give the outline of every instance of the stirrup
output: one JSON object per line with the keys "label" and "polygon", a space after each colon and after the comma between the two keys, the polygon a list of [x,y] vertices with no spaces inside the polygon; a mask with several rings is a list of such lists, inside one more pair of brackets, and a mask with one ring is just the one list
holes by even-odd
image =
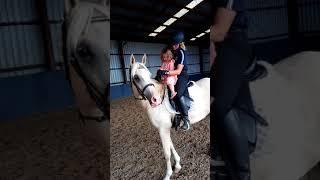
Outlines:
{"label": "stirrup", "polygon": [[[182,130],[186,131],[190,129],[190,121],[189,120],[185,120],[184,119],[183,124],[181,127]],[[184,129],[184,125],[187,124],[187,129]]]}

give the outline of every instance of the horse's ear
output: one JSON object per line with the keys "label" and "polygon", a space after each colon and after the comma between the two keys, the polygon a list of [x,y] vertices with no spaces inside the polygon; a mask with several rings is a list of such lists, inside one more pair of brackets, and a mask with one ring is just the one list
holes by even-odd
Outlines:
{"label": "horse's ear", "polygon": [[131,65],[135,63],[136,61],[133,54],[131,54],[130,61]]}
{"label": "horse's ear", "polygon": [[142,62],[141,63],[145,65],[146,63],[146,57],[147,59],[146,54],[144,54],[142,58]]}

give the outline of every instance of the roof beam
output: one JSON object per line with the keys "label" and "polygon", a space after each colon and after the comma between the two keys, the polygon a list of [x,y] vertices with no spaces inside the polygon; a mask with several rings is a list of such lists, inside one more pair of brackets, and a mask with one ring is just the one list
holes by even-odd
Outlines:
{"label": "roof beam", "polygon": [[[144,12],[140,14],[148,15],[147,17],[154,16],[158,15],[158,13],[161,13],[161,16],[164,17],[164,21],[161,24],[165,22],[168,19],[172,17],[173,17],[174,14],[180,10],[181,9],[177,9],[177,11],[173,13],[170,13],[165,11],[161,12],[159,11],[155,11],[153,7],[148,8],[140,6],[138,6],[135,4],[121,3],[123,2],[117,1],[113,1],[112,3],[112,7],[115,8],[120,8],[127,11]],[[190,18],[186,17],[186,15],[178,19],[182,19],[186,20],[191,23],[195,23],[198,21],[193,20]],[[112,13],[118,11],[114,10],[112,11],[111,12],[111,22],[114,17],[113,16],[117,17],[118,16],[117,13]],[[195,13],[206,18],[203,19],[208,19],[209,15],[210,14],[202,13]],[[142,21],[146,19],[148,18],[142,18]],[[192,11],[195,11],[197,9],[192,9]],[[161,25],[159,24],[158,24],[154,26]],[[168,1],[166,0],[161,0],[164,1]],[[128,13],[129,15],[131,14],[129,13]],[[182,8],[184,7],[183,5]],[[128,17],[127,15],[126,18]],[[153,23],[154,25],[154,20]],[[173,0],[172,2],[174,2]],[[166,5],[168,5],[167,3]],[[199,12],[201,12],[200,10]],[[124,18],[124,15],[123,16]]]}
{"label": "roof beam", "polygon": [[[169,17],[174,15],[167,12],[163,12],[160,10],[155,10],[155,8],[150,6],[151,7],[146,7],[140,6],[135,3],[124,3],[120,1],[112,1],[111,7],[114,7],[121,8],[127,11],[133,11],[140,12],[140,14],[156,15],[158,13],[163,13],[162,16],[167,16]],[[111,10],[111,20],[112,18],[112,14],[113,14]]]}
{"label": "roof beam", "polygon": [[168,5],[173,5],[178,8],[182,9],[183,8],[187,9],[190,11],[187,13],[193,12],[199,15],[207,18],[207,16],[208,18],[210,14],[205,13],[199,10],[197,7],[202,5],[203,4],[207,2],[205,1],[201,2],[199,5],[192,9],[186,7],[187,4],[181,3],[176,1],[168,0],[161,0],[161,3],[170,4]]}

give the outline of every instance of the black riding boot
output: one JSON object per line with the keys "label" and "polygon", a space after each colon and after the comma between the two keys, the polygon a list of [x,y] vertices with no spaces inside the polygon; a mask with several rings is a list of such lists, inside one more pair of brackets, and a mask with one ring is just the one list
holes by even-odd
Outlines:
{"label": "black riding boot", "polygon": [[188,115],[188,112],[189,108],[187,104],[186,100],[184,96],[182,96],[177,99],[180,112],[182,116],[183,124],[181,128],[186,131],[190,129],[190,123]]}
{"label": "black riding boot", "polygon": [[249,149],[248,140],[243,128],[241,125],[241,120],[238,115],[236,110],[232,109],[225,115],[224,120],[217,122],[219,127],[215,128],[219,134],[219,143],[221,146],[221,152],[226,164],[227,169],[231,176],[233,180],[250,180],[250,168]]}
{"label": "black riding boot", "polygon": [[212,143],[215,145],[211,145],[213,149],[211,151],[212,155],[211,153],[210,168],[210,179],[213,180],[232,180],[230,175],[228,175],[225,164],[221,155],[218,151],[220,151],[216,148],[218,148],[217,144],[214,142]]}
{"label": "black riding boot", "polygon": [[232,180],[230,175],[228,175],[226,168],[225,163],[221,154],[221,149],[219,148],[219,144],[217,140],[217,132],[213,123],[210,123],[210,135],[211,133],[210,140],[210,154],[211,158],[210,163],[210,179],[213,180]]}

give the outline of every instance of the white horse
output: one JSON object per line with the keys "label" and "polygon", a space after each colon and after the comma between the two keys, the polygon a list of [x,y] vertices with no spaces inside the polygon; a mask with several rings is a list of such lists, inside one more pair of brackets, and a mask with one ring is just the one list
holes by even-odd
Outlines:
{"label": "white horse", "polygon": [[[107,154],[109,151],[109,78],[110,44],[110,7],[109,0],[65,0],[65,8],[64,37],[65,53],[64,51],[66,73],[69,78],[80,117],[85,122],[85,126],[82,126],[84,139],[88,139],[96,141],[101,144],[101,148],[106,148]],[[103,160],[109,161],[109,156]],[[105,171],[110,171],[108,166]]]}
{"label": "white horse", "polygon": [[[297,180],[304,176],[309,170],[319,162],[320,158],[320,145],[319,141],[320,133],[320,112],[318,108],[320,104],[318,93],[320,92],[320,83],[318,69],[320,66],[320,52],[303,52],[287,58],[272,66],[264,61],[259,63],[268,69],[268,75],[264,78],[250,83],[250,88],[256,109],[269,123],[269,127],[262,127],[258,126],[258,137],[257,148],[251,157],[251,171],[253,180]],[[176,161],[175,168],[177,171],[181,169],[179,157],[170,138],[171,119],[175,113],[169,109],[167,93],[161,104],[161,97],[164,86],[150,78],[151,74],[144,65],[146,60],[145,55],[141,63],[137,63],[132,55],[131,60],[131,72],[130,76],[136,83],[132,84],[133,96],[142,98],[143,96],[147,99],[141,101],[142,106],[144,107],[153,125],[159,129],[167,164],[167,168],[165,179],[170,179],[172,172],[170,158],[171,150]],[[200,108],[194,111],[200,115],[198,119],[191,118],[192,123],[197,122],[209,113],[209,79],[206,78],[196,82],[194,86],[189,89],[191,95]],[[140,90],[147,86],[144,92]],[[203,100],[203,103],[199,102],[199,98]],[[193,116],[192,109],[189,116]]]}
{"label": "white horse", "polygon": [[257,148],[251,157],[251,171],[253,180],[299,180],[320,161],[320,145],[319,141],[320,133],[320,111],[316,108],[320,106],[319,96],[317,95],[320,91],[320,83],[318,69],[320,66],[320,52],[303,52],[282,60],[273,66],[265,62],[258,62],[268,70],[268,76],[250,83],[250,88],[256,111],[268,121],[269,127],[258,126],[258,137]]}
{"label": "white horse", "polygon": [[266,63],[262,63],[268,70],[268,75],[264,78],[251,83],[250,87],[255,105],[258,112],[265,117],[269,123],[269,127],[259,127],[258,136],[258,148],[251,158],[252,180],[297,180],[302,177],[314,166],[320,161],[320,145],[319,141],[320,133],[320,112],[318,108],[320,105],[319,97],[320,87],[319,73],[320,61],[320,52],[303,52],[287,58],[272,66]]}
{"label": "white horse", "polygon": [[[159,131],[160,136],[164,152],[167,167],[166,172],[164,179],[169,180],[173,172],[171,164],[171,151],[175,161],[175,172],[177,172],[181,169],[180,158],[174,147],[173,143],[170,136],[170,130],[172,126],[171,120],[175,117],[176,112],[171,108],[166,87],[162,84],[151,78],[151,74],[145,65],[146,61],[146,55],[143,56],[141,63],[136,61],[133,55],[131,55],[131,67],[130,65],[131,75],[130,73],[132,89],[134,97],[141,100],[141,105],[145,110],[151,122]],[[193,100],[189,111],[189,115],[190,123],[193,124],[198,122],[206,117],[210,112],[210,78],[204,78],[198,81],[192,83],[194,85],[188,88],[190,95]]]}

